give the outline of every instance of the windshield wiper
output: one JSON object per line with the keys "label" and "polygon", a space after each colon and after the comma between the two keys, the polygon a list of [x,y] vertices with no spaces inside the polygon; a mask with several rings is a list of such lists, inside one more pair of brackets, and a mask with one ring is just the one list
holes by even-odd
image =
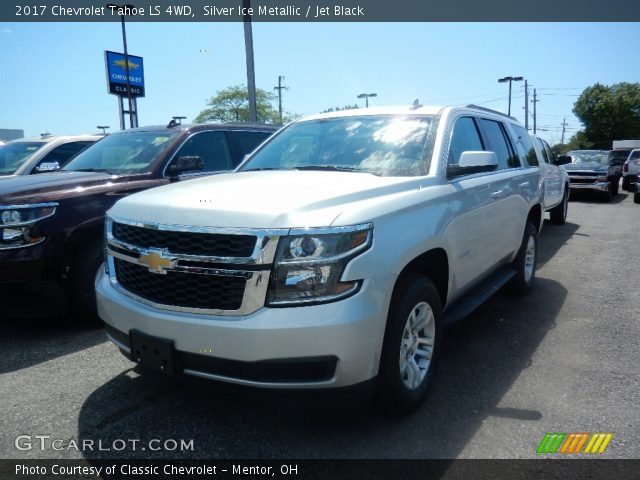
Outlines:
{"label": "windshield wiper", "polygon": [[260,168],[253,168],[238,170],[238,174],[240,172],[259,171],[266,171],[279,170],[283,170],[282,168],[272,167],[262,167]]}
{"label": "windshield wiper", "polygon": [[373,171],[359,169],[354,167],[334,165],[305,165],[295,167],[296,170],[328,171],[350,172],[361,173],[366,173],[374,175],[381,176],[381,174]]}
{"label": "windshield wiper", "polygon": [[62,171],[67,171],[86,172],[102,172],[111,173],[108,169],[98,168],[82,168],[78,169],[72,169],[74,170],[68,169],[62,169]]}

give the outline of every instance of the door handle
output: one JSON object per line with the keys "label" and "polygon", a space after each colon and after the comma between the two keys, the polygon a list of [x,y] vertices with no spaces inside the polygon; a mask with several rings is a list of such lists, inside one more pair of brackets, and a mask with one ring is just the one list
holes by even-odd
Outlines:
{"label": "door handle", "polygon": [[525,190],[523,189],[528,189],[530,185],[529,182],[523,182],[518,184],[519,188]]}
{"label": "door handle", "polygon": [[498,199],[502,197],[503,193],[502,189],[491,193],[490,196],[493,199]]}

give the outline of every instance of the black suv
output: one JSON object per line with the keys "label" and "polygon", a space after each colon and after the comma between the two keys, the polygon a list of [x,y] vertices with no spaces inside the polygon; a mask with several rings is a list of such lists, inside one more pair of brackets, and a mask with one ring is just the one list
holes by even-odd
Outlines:
{"label": "black suv", "polygon": [[612,196],[618,195],[619,191],[619,184],[622,173],[620,166],[612,156],[610,156],[608,151],[596,150],[572,150],[565,155],[559,157],[563,162],[571,160],[563,166],[569,175],[571,191],[582,190],[587,190],[600,192],[602,199],[607,202],[611,200]]}
{"label": "black suv", "polygon": [[69,318],[88,321],[96,320],[94,278],[103,260],[103,227],[105,213],[117,200],[129,194],[153,187],[202,175],[232,170],[253,150],[276,131],[279,127],[262,124],[226,124],[176,125],[173,121],[170,125],[132,129],[114,133],[84,150],[60,171],[38,175],[0,178],[0,317],[31,315],[36,307],[39,311],[44,306],[57,315],[71,314]]}

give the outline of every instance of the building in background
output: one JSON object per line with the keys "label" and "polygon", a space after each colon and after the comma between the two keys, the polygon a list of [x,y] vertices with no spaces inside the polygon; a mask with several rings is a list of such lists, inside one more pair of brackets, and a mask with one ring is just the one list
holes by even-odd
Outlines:
{"label": "building in background", "polygon": [[0,129],[0,141],[7,142],[13,140],[19,139],[24,137],[24,130],[20,129]]}

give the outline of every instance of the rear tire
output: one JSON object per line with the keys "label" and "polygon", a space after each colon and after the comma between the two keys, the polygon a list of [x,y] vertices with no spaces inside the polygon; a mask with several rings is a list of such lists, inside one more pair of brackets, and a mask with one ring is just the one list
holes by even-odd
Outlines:
{"label": "rear tire", "polygon": [[514,294],[523,295],[529,292],[534,284],[536,271],[538,246],[537,229],[531,221],[527,221],[521,246],[517,256],[513,262],[513,266],[516,271],[516,276],[512,278],[506,286],[508,291]]}
{"label": "rear tire", "polygon": [[633,199],[635,204],[640,204],[640,192],[636,192]]}
{"label": "rear tire", "polygon": [[98,270],[102,264],[104,259],[102,244],[102,240],[96,240],[84,246],[76,256],[73,263],[74,267],[71,285],[72,290],[70,295],[71,301],[70,311],[72,316],[70,320],[74,323],[80,323],[94,325],[98,325],[102,323],[98,316],[97,311],[95,288],[95,280]]}
{"label": "rear tire", "polygon": [[568,211],[568,207],[569,191],[568,187],[566,187],[561,203],[552,209],[550,211],[550,221],[552,224],[561,225],[565,223]]}
{"label": "rear tire", "polygon": [[623,190],[628,191],[632,190],[631,189],[631,179],[628,177],[623,177],[622,186]]}
{"label": "rear tire", "polygon": [[390,305],[381,358],[377,383],[377,399],[381,407],[389,414],[400,415],[410,413],[418,407],[426,396],[434,375],[440,349],[442,333],[442,309],[439,293],[430,279],[421,275],[409,274],[400,279]]}

